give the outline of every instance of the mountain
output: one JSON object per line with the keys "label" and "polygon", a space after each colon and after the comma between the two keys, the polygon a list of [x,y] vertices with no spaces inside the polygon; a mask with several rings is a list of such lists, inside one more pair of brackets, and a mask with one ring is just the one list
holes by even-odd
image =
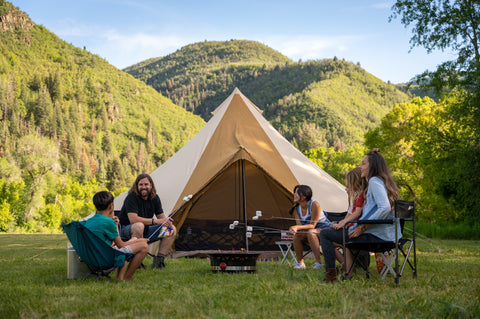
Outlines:
{"label": "mountain", "polygon": [[335,58],[303,62],[294,62],[276,51],[258,42],[243,40],[231,40],[229,41],[207,41],[188,45],[173,53],[164,57],[152,58],[129,67],[123,70],[148,84],[180,106],[208,120],[211,112],[236,86],[259,107],[273,126],[302,151],[318,147],[334,147],[340,149],[363,142],[363,135],[369,129],[376,128],[382,118],[396,103],[408,101],[409,96],[393,85],[382,81],[367,72],[358,65]]}
{"label": "mountain", "polygon": [[110,189],[127,186],[137,173],[154,169],[173,154],[198,132],[205,123],[200,117],[184,110],[146,84],[117,69],[99,57],[65,42],[42,26],[36,25],[28,16],[6,1],[0,1],[0,119],[1,123],[0,156],[17,166],[21,166],[18,152],[19,142],[23,136],[51,139],[59,152],[60,172],[84,179],[96,178],[106,182]]}

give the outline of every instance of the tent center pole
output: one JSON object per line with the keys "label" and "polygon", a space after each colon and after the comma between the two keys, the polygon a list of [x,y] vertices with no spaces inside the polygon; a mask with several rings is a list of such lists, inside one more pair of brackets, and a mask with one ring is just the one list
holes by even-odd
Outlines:
{"label": "tent center pole", "polygon": [[247,223],[246,204],[245,184],[245,161],[242,157],[241,161],[241,165],[242,183],[242,191],[243,211],[243,215],[246,227],[245,228],[245,236],[246,252],[249,252],[249,246],[247,232],[248,225]]}

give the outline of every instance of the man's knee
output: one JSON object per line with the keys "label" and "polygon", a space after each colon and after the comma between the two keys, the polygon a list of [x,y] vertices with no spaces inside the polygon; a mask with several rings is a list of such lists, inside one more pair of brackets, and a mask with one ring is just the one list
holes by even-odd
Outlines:
{"label": "man's knee", "polygon": [[126,226],[122,226],[120,232],[121,239],[124,241],[128,241],[131,237],[131,225],[124,225]]}
{"label": "man's knee", "polygon": [[139,222],[136,223],[135,223],[131,226],[131,230],[132,236],[139,238],[143,237],[144,228],[144,224]]}

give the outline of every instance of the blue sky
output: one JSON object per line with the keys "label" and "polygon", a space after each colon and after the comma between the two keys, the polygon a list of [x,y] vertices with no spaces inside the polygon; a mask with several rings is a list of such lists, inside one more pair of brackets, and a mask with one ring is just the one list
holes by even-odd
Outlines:
{"label": "blue sky", "polygon": [[425,49],[417,47],[410,50],[410,30],[405,28],[398,19],[388,21],[394,1],[386,0],[236,0],[25,0],[9,0],[17,7],[28,14],[35,23],[42,25],[69,43],[98,55],[120,69],[150,58],[168,55],[188,44],[204,41],[221,41],[235,39],[258,41],[280,52],[295,61],[338,57],[355,63],[359,62],[364,69],[384,81],[395,83],[405,82],[427,69],[434,70],[439,63],[456,58],[452,53],[434,52],[428,55]]}

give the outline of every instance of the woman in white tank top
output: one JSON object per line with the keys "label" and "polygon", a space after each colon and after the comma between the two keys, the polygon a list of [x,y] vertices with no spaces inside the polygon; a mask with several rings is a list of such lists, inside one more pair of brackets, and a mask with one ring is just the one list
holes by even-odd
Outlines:
{"label": "woman in white tank top", "polygon": [[303,256],[303,243],[308,241],[316,260],[315,264],[313,266],[314,269],[322,268],[319,240],[319,236],[321,229],[329,227],[333,224],[328,220],[319,203],[312,199],[312,191],[310,187],[306,185],[297,185],[294,189],[294,200],[295,206],[290,210],[290,214],[295,214],[296,224],[289,228],[289,233],[294,235],[293,241],[297,262],[294,266],[295,269],[304,269],[305,267]]}

